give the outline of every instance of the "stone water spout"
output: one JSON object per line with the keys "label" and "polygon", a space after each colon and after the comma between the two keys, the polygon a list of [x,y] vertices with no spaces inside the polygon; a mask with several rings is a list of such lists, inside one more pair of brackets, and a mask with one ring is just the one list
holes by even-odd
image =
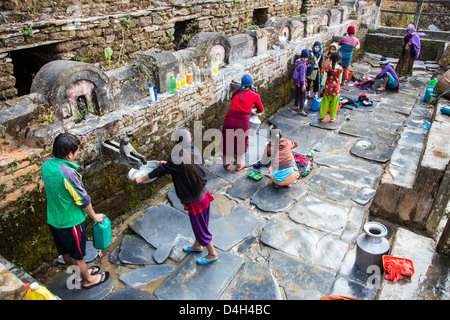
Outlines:
{"label": "stone water spout", "polygon": [[133,168],[139,169],[142,165],[146,165],[147,164],[146,157],[137,152],[130,143],[129,138],[123,138],[120,142],[120,149],[119,147],[120,154],[119,163]]}
{"label": "stone water spout", "polygon": [[143,166],[145,166],[147,163],[146,157],[141,154],[137,152],[131,144],[129,138],[126,137],[121,140],[120,143],[114,140],[109,140],[102,143],[102,149],[103,153],[107,159],[115,161],[122,165],[138,170]]}

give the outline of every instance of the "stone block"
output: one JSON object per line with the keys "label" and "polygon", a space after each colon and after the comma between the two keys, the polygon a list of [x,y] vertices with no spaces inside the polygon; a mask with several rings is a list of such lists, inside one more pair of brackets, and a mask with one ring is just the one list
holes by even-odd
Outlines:
{"label": "stone block", "polygon": [[25,300],[26,290],[23,282],[20,280],[12,273],[2,264],[0,264],[0,300]]}

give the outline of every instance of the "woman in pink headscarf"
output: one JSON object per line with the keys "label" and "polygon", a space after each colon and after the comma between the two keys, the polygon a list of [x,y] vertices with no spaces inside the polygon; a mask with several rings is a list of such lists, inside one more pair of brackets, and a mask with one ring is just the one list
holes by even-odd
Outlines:
{"label": "woman in pink headscarf", "polygon": [[426,36],[426,34],[416,32],[416,28],[413,24],[409,24],[406,30],[407,32],[404,37],[404,45],[402,53],[397,65],[396,70],[398,76],[411,76],[412,74],[414,61],[418,59],[420,53],[421,45],[420,40],[420,36]]}

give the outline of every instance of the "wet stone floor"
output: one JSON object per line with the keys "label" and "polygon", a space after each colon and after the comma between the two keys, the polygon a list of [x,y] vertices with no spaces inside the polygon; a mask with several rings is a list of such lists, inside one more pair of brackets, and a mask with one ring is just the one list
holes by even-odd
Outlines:
{"label": "wet stone floor", "polygon": [[[196,264],[196,260],[208,252],[186,254],[181,248],[194,242],[194,238],[188,217],[172,188],[158,202],[137,214],[100,258],[89,241],[86,260],[91,264],[96,264],[111,272],[110,281],[89,290],[68,290],[67,285],[71,274],[63,272],[43,283],[63,300],[97,299],[116,300],[289,300],[297,299],[315,300],[328,295],[341,295],[364,300],[389,299],[393,297],[391,291],[406,290],[400,297],[420,299],[449,299],[449,258],[432,254],[421,272],[415,276],[429,279],[409,289],[406,279],[394,284],[373,283],[369,276],[355,266],[355,241],[368,219],[368,207],[375,193],[386,163],[391,160],[408,171],[403,158],[393,156],[399,134],[408,135],[398,147],[414,151],[408,144],[422,143],[427,131],[420,127],[432,117],[422,102],[422,95],[432,73],[418,68],[413,77],[402,79],[400,92],[385,92],[378,95],[373,88],[361,90],[349,85],[342,89],[341,95],[355,100],[362,93],[366,93],[373,104],[370,108],[346,104],[340,108],[336,122],[330,123],[328,114],[324,122],[318,122],[318,111],[311,111],[309,100],[306,109],[310,116],[302,117],[292,112],[291,105],[287,105],[262,124],[257,134],[250,138],[246,159],[250,167],[240,172],[225,172],[221,164],[214,164],[211,158],[206,161],[208,188],[215,198],[211,208],[210,228],[219,258],[216,262],[204,266]],[[283,130],[283,136],[300,144],[293,152],[304,154],[314,151],[314,167],[309,175],[301,178],[290,188],[273,188],[266,169],[259,170],[265,176],[259,182],[247,177],[253,163],[259,159],[268,140],[267,133],[272,124]],[[360,62],[353,64],[354,74],[378,74],[377,56],[367,54]],[[389,230],[388,239],[392,245],[397,227],[386,223]],[[397,244],[400,256],[409,257],[410,251]],[[399,228],[406,240],[410,231]]]}

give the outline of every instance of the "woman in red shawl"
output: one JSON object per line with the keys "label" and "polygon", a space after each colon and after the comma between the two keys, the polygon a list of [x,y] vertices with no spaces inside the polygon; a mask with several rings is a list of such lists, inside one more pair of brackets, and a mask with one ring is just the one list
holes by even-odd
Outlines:
{"label": "woman in red shawl", "polygon": [[258,94],[251,89],[254,81],[250,74],[245,74],[241,80],[241,88],[234,91],[231,100],[231,106],[225,118],[222,133],[222,137],[221,146],[223,158],[223,164],[226,171],[231,171],[230,167],[232,159],[236,156],[236,171],[240,171],[248,165],[244,160],[245,153],[247,149],[248,141],[249,119],[252,112],[252,108],[256,106],[256,112],[261,114],[264,110],[264,107]]}

